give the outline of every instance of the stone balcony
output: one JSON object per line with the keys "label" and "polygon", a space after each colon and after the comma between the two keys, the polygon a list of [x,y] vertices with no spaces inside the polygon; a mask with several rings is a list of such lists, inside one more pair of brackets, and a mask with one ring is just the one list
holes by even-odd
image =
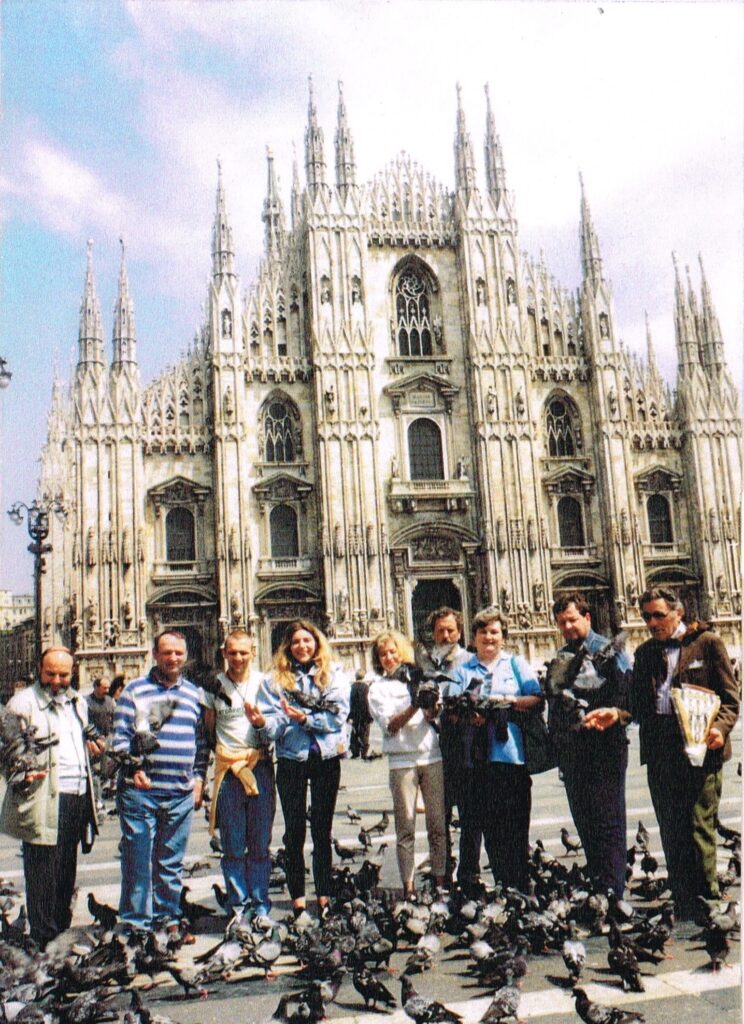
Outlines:
{"label": "stone balcony", "polygon": [[476,494],[471,483],[466,477],[447,480],[404,480],[393,477],[389,482],[388,500],[393,511],[410,513],[422,510],[466,511]]}
{"label": "stone balcony", "polygon": [[315,569],[314,558],[307,556],[277,558],[263,557],[259,559],[257,567],[257,574],[259,578],[268,578],[285,577],[289,579],[303,578],[313,576]]}

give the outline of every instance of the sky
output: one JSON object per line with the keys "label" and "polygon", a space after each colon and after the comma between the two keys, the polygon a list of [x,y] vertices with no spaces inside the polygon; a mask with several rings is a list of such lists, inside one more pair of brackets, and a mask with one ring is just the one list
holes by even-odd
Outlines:
{"label": "sky", "polygon": [[[454,180],[453,144],[458,81],[483,187],[484,83],[488,84],[519,224],[521,247],[537,258],[542,250],[550,272],[570,291],[579,287],[579,171],[583,178],[615,300],[615,327],[629,349],[644,353],[646,311],[663,375],[674,383],[673,250],[699,286],[698,252],[702,254],[724,336],[730,369],[741,378],[744,76],[744,3],[470,1],[356,2],[101,0],[4,0],[1,10],[2,101],[0,351],[14,377],[0,397],[0,511],[34,497],[55,368],[66,382],[75,359],[87,240],[92,238],[97,285],[109,354],[121,237],[125,237],[143,380],[149,381],[186,350],[200,323],[209,270],[217,161],[220,157],[242,286],[252,282],[263,242],[261,209],[266,187],[266,146],[273,150],[287,210],[294,145],[302,167],[308,76],[312,74],[331,180],[338,81],[342,81],[361,183],[369,180],[403,149],[450,189]],[[3,516],[0,525],[0,588],[30,593],[32,564],[26,532]]]}

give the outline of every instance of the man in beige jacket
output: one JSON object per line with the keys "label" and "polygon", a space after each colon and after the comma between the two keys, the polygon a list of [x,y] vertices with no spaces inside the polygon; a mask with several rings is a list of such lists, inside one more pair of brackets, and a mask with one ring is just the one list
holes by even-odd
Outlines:
{"label": "man in beige jacket", "polygon": [[38,767],[19,782],[8,785],[0,817],[0,831],[22,841],[27,906],[32,938],[42,947],[70,926],[72,896],[76,880],[77,848],[89,828],[97,832],[89,756],[101,754],[104,742],[85,738],[88,717],[86,701],[70,689],[74,658],[66,648],[54,647],[43,652],[40,660],[38,681],[14,696],[8,706],[43,738],[53,737],[57,740],[40,755]]}

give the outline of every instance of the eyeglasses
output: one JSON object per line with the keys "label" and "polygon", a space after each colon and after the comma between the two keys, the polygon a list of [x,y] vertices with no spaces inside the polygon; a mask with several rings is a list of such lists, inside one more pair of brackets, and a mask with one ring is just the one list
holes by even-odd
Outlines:
{"label": "eyeglasses", "polygon": [[641,613],[641,616],[646,623],[652,620],[661,621],[670,614],[670,611],[664,612],[660,611],[646,612],[645,611]]}

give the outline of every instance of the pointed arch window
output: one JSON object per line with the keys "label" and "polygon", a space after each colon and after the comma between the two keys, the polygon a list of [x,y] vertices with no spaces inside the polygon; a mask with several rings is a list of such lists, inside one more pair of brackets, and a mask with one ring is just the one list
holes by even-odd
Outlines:
{"label": "pointed arch window", "polygon": [[546,427],[548,454],[553,457],[569,457],[574,456],[580,446],[579,442],[580,438],[576,418],[567,402],[560,398],[552,398],[548,404],[546,414]]}
{"label": "pointed arch window", "polygon": [[290,463],[296,460],[296,452],[293,429],[293,419],[288,403],[275,399],[269,403],[264,415],[264,421],[265,461],[271,463]]}
{"label": "pointed arch window", "polygon": [[647,511],[650,543],[654,545],[673,544],[672,522],[669,502],[665,496],[658,494],[651,494],[647,502]]}
{"label": "pointed arch window", "polygon": [[401,356],[426,356],[432,354],[432,336],[431,289],[423,274],[415,267],[409,266],[400,275],[395,286],[395,310],[396,334],[398,351]]}
{"label": "pointed arch window", "polygon": [[585,546],[585,539],[583,519],[581,506],[578,500],[569,496],[564,496],[558,501],[557,510],[560,548],[581,548]]}
{"label": "pointed arch window", "polygon": [[281,504],[274,507],[271,511],[269,520],[270,530],[271,557],[275,559],[280,558],[297,558],[299,554],[298,519],[296,511],[290,506],[285,504]]}
{"label": "pointed arch window", "polygon": [[408,428],[409,471],[411,480],[445,480],[441,433],[436,423],[426,418],[420,418],[413,421]]}
{"label": "pointed arch window", "polygon": [[194,516],[189,510],[183,507],[174,507],[168,511],[165,522],[166,540],[166,558],[168,562],[194,562],[196,557],[195,544],[195,533]]}

